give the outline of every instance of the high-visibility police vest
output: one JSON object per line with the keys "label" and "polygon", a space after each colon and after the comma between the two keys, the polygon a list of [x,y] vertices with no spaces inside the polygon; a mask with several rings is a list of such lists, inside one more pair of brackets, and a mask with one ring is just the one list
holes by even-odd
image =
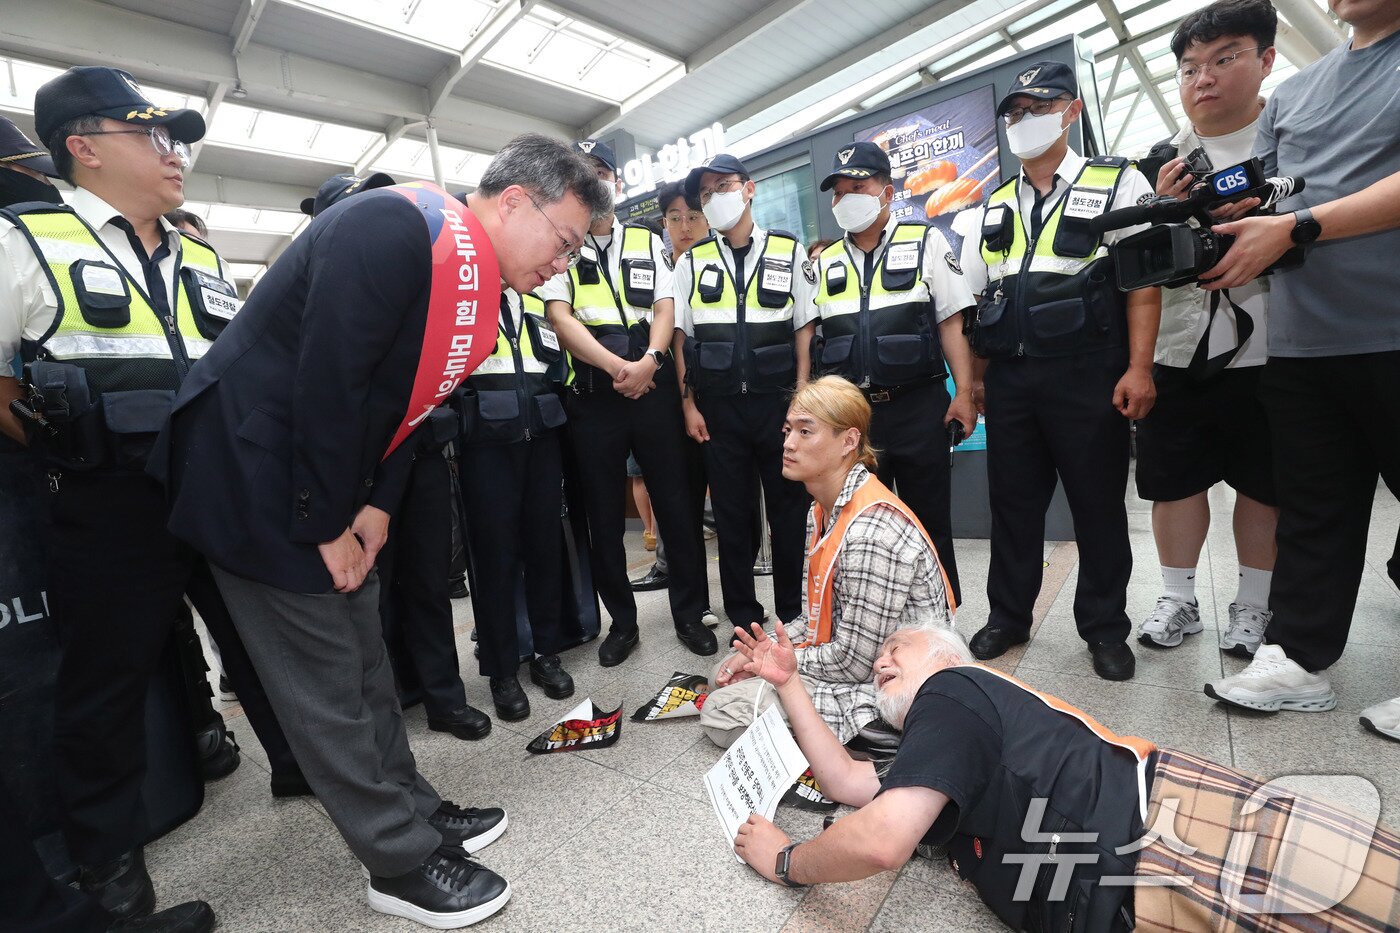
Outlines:
{"label": "high-visibility police vest", "polygon": [[42,339],[24,342],[20,351],[26,361],[42,358],[82,366],[94,397],[130,390],[176,390],[194,360],[202,356],[239,308],[236,289],[222,278],[217,254],[201,240],[181,232],[178,285],[174,291],[171,315],[161,315],[147,295],[145,283],[134,280],[98,237],[95,231],[68,206],[34,203],[4,213],[25,235],[48,275],[58,303],[53,322]]}
{"label": "high-visibility police vest", "polygon": [[[616,237],[610,247],[620,249],[619,282],[613,282],[606,257],[591,255],[592,249],[585,247],[584,257],[569,271],[573,289],[573,315],[587,327],[594,338],[607,350],[629,361],[639,360],[648,347],[650,336],[650,316],[655,298],[656,265],[652,242],[655,234],[646,226],[627,224],[623,225],[620,248]],[[611,386],[611,376],[577,360],[577,381],[587,388]]]}
{"label": "high-visibility police vest", "polygon": [[792,388],[796,379],[795,339],[793,329],[793,276],[800,273],[799,243],[793,235],[781,231],[767,231],[762,254],[748,264],[746,288],[740,288],[733,280],[733,270],[723,258],[715,236],[698,242],[689,251],[691,262],[690,305],[694,333],[686,339],[687,380],[702,394],[726,394],[785,391]]}
{"label": "high-visibility police vest", "polygon": [[456,395],[455,404],[461,418],[462,440],[469,444],[514,443],[562,426],[567,419],[557,389],[563,382],[568,360],[547,317],[543,301],[529,292],[521,297],[522,310],[520,329],[516,331],[513,320],[502,310],[495,350],[468,378]]}
{"label": "high-visibility police vest", "polygon": [[1039,237],[1028,238],[1018,207],[1021,173],[995,190],[984,209],[981,253],[988,270],[988,288],[969,329],[974,351],[983,357],[1030,356],[1052,357],[1122,346],[1126,332],[1124,295],[1115,288],[1111,263],[1100,235],[1092,231],[1090,221],[1110,208],[1127,161],[1117,157],[1096,157],[1087,162],[1046,220]]}
{"label": "high-visibility police vest", "polygon": [[922,274],[927,228],[926,223],[899,223],[894,229],[877,269],[868,259],[865,268],[858,268],[844,238],[829,245],[819,257],[818,288],[815,300],[823,331],[818,363],[820,374],[837,374],[862,387],[897,387],[918,381],[942,379],[947,373],[935,324],[933,298]]}

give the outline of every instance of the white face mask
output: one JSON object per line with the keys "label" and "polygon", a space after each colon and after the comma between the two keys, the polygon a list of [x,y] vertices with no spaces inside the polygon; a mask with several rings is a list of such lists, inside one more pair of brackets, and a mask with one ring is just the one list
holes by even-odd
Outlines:
{"label": "white face mask", "polygon": [[1063,112],[1038,115],[1026,114],[1016,124],[1008,126],[1006,130],[1009,145],[1014,154],[1021,160],[1033,159],[1043,154],[1050,149],[1067,129],[1061,122],[1063,116]]}
{"label": "white face mask", "polygon": [[614,208],[616,205],[616,190],[615,183],[600,179],[599,182],[603,188],[608,204]]}
{"label": "white face mask", "polygon": [[714,193],[703,207],[703,212],[711,227],[722,232],[728,231],[739,222],[747,206],[744,200],[742,186],[732,191]]}
{"label": "white face mask", "polygon": [[883,209],[879,196],[853,193],[843,195],[840,200],[833,203],[832,210],[835,220],[843,230],[853,233],[858,233],[868,229],[875,221]]}

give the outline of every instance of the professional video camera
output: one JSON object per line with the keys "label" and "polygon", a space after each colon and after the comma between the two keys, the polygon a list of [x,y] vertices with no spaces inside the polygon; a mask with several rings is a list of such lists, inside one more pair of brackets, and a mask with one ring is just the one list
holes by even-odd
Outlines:
{"label": "professional video camera", "polygon": [[[1198,281],[1201,275],[1216,265],[1233,243],[1234,236],[1214,233],[1210,227],[1217,222],[1210,213],[1214,208],[1254,197],[1262,202],[1250,215],[1271,213],[1278,202],[1304,190],[1305,179],[1290,177],[1263,178],[1262,164],[1256,158],[1200,177],[1186,199],[1158,195],[1137,205],[1105,213],[1089,222],[1096,234],[1144,223],[1153,224],[1150,228],[1127,237],[1108,248],[1114,260],[1118,287],[1124,291],[1152,286],[1175,287]],[[1264,273],[1293,267],[1302,263],[1302,246],[1293,247]],[[1194,218],[1198,226],[1186,222]]]}

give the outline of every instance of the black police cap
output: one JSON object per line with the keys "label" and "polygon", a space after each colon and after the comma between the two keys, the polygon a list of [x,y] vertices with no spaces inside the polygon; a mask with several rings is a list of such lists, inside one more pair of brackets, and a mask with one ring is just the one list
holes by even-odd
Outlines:
{"label": "black police cap", "polygon": [[617,164],[614,152],[608,145],[600,141],[581,140],[583,141],[575,141],[572,145],[575,151],[598,161],[616,175],[617,171]]}
{"label": "black police cap", "polygon": [[838,150],[833,159],[833,170],[821,183],[820,190],[825,192],[834,186],[838,178],[845,177],[856,179],[867,178],[877,174],[891,174],[891,164],[885,151],[873,142],[857,142]]}
{"label": "black police cap", "polygon": [[719,154],[714,157],[704,164],[691,169],[684,182],[685,190],[685,195],[688,201],[695,202],[698,198],[701,179],[706,172],[724,175],[732,174],[749,175],[748,169],[735,157],[728,154]]}
{"label": "black police cap", "polygon": [[47,150],[35,145],[14,123],[6,118],[0,117],[0,164],[20,165],[34,170],[51,177],[59,177],[59,173]]}
{"label": "black police cap", "polygon": [[205,135],[205,121],[196,110],[158,108],[149,102],[132,76],[127,72],[107,67],[83,66],[71,68],[40,87],[35,96],[35,127],[42,142],[49,144],[55,131],[67,121],[84,116],[100,116],[139,126],[166,125],[172,138],[189,144],[200,140]]}
{"label": "black police cap", "polygon": [[310,216],[316,216],[337,202],[355,193],[396,184],[395,179],[383,172],[376,172],[362,178],[350,173],[333,175],[320,185],[316,197],[303,199],[300,206],[302,212]]}
{"label": "black police cap", "polygon": [[996,115],[1001,116],[1012,106],[1011,101],[1017,97],[1028,97],[1045,100],[1054,99],[1066,94],[1078,97],[1077,81],[1072,68],[1059,61],[1043,61],[1034,63],[1017,75],[1008,92],[1002,99],[997,108]]}

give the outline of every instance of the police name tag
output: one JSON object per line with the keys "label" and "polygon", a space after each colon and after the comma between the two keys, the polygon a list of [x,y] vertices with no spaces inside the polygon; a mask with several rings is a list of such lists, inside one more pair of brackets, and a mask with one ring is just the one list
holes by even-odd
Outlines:
{"label": "police name tag", "polygon": [[1103,190],[1072,188],[1066,197],[1065,207],[1063,212],[1065,216],[1078,219],[1091,219],[1104,213],[1108,205],[1110,192]]}
{"label": "police name tag", "polygon": [[704,288],[709,289],[716,288],[720,283],[720,274],[718,268],[711,266],[707,266],[701,273],[699,277],[699,285]]}
{"label": "police name tag", "polygon": [[548,349],[556,352],[560,350],[560,345],[557,335],[552,326],[547,322],[541,321],[538,329],[540,341],[543,346]]}
{"label": "police name tag", "polygon": [[885,267],[891,271],[905,271],[917,268],[919,249],[920,244],[916,242],[893,244],[887,250],[885,260]]}
{"label": "police name tag", "polygon": [[630,286],[634,289],[649,289],[653,287],[654,281],[654,269],[631,266],[629,273],[629,278]]}
{"label": "police name tag", "polygon": [[238,299],[211,288],[201,286],[201,295],[206,311],[213,316],[226,320],[232,320],[241,307],[241,303]]}
{"label": "police name tag", "polygon": [[84,289],[90,294],[97,294],[120,297],[125,297],[127,293],[120,274],[114,267],[102,265],[88,265],[84,264],[81,272]]}
{"label": "police name tag", "polygon": [[790,263],[765,260],[761,284],[762,289],[777,292],[791,292],[793,276]]}

